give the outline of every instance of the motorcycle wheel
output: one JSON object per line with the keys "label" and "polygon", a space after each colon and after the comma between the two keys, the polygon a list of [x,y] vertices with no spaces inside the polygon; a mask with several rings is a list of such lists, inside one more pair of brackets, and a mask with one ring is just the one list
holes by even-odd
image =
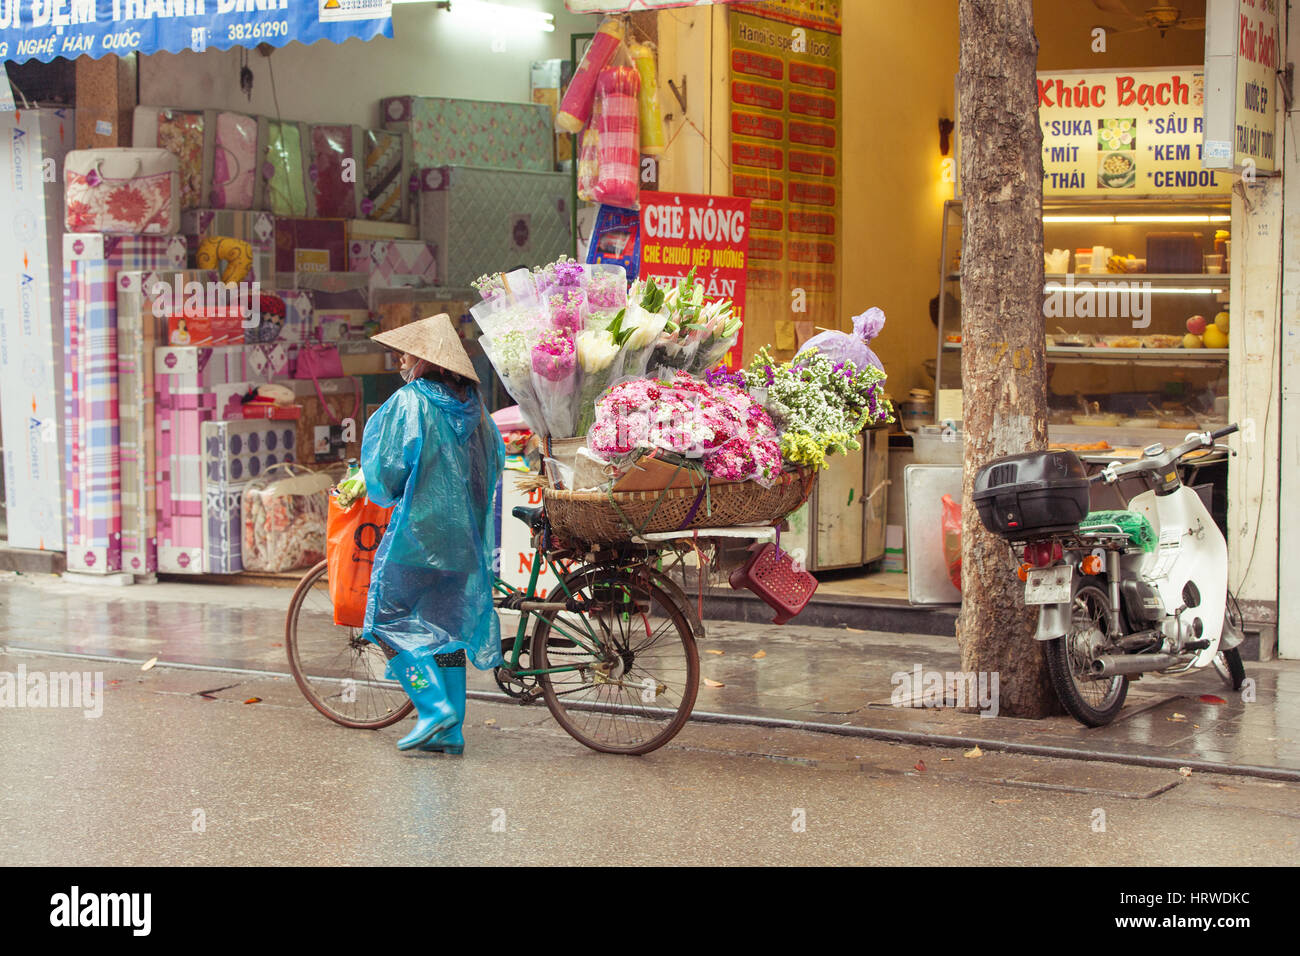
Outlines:
{"label": "motorcycle wheel", "polygon": [[1088,679],[1093,656],[1092,647],[1099,631],[1102,636],[1106,633],[1110,604],[1109,596],[1104,587],[1090,581],[1076,586],[1073,599],[1070,631],[1067,635],[1047,642],[1046,651],[1048,668],[1056,694],[1067,711],[1082,724],[1092,727],[1104,726],[1112,722],[1123,706],[1129,683],[1128,678],[1122,675],[1105,680]]}
{"label": "motorcycle wheel", "polygon": [[[1240,690],[1245,678],[1245,670],[1238,646],[1229,649],[1220,651],[1213,660],[1213,666],[1225,683],[1234,691]],[[1231,630],[1236,634],[1241,635],[1243,631],[1244,621],[1234,596],[1229,591],[1228,602],[1225,609],[1224,632]]]}
{"label": "motorcycle wheel", "polygon": [[1245,671],[1243,662],[1238,648],[1235,647],[1218,653],[1213,661],[1214,668],[1225,682],[1234,691],[1240,690],[1245,679]]}

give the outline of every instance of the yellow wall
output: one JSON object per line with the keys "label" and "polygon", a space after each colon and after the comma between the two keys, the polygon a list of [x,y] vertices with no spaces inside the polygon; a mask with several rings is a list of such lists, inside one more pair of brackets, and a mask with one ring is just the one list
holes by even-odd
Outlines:
{"label": "yellow wall", "polygon": [[938,290],[940,229],[943,200],[952,196],[952,186],[941,183],[938,120],[954,117],[954,87],[958,64],[957,0],[917,0],[904,4],[856,1],[845,4],[843,33],[844,151],[841,327],[848,329],[850,317],[876,305],[886,312],[887,326],[873,346],[889,374],[889,391],[902,399],[912,387],[932,388],[921,363],[935,354],[935,331],[927,306]]}

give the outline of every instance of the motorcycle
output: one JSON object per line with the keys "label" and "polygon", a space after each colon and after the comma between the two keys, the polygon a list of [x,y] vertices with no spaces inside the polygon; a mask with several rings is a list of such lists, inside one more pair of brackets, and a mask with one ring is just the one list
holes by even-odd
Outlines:
{"label": "motorcycle", "polygon": [[[1203,448],[1229,450],[1215,442],[1239,430],[1234,424],[1215,432],[1191,433],[1173,449],[1157,443],[1143,449],[1141,459],[1125,464],[1114,461],[1090,478],[1078,456],[1069,451],[1034,452],[997,458],[978,471],[972,495],[984,526],[1022,552],[1018,575],[1025,585],[1025,604],[1039,607],[1036,639],[1044,642],[1051,681],[1062,704],[1076,720],[1093,728],[1111,723],[1122,709],[1130,682],[1147,673],[1177,674],[1213,665],[1228,686],[1239,690],[1246,676],[1239,649],[1244,638],[1241,615],[1227,587],[1227,542],[1197,493],[1182,483],[1176,465],[1186,455]],[[1131,475],[1145,478],[1148,489],[1131,500],[1125,510],[1089,512],[1089,490],[1093,482],[1112,484]]]}

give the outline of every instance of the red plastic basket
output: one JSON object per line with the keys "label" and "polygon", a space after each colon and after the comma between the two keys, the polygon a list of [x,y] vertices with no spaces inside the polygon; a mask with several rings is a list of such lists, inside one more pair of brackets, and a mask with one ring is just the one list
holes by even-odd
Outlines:
{"label": "red plastic basket", "polygon": [[784,624],[802,611],[817,589],[819,582],[812,574],[796,569],[790,553],[782,551],[773,543],[754,546],[752,556],[746,564],[732,572],[729,579],[732,589],[748,588],[778,613],[773,624]]}

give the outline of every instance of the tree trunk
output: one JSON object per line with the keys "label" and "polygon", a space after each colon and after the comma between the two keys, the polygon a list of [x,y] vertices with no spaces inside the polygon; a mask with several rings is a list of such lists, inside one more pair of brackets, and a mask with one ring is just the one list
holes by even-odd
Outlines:
{"label": "tree trunk", "polygon": [[1003,716],[1040,717],[1059,709],[1049,683],[1042,647],[1034,639],[1036,615],[1023,604],[1023,590],[1004,542],[984,529],[971,498],[975,473],[992,458],[1046,447],[1046,355],[1043,311],[1042,146],[1036,77],[1038,43],[1033,30],[1032,0],[960,0],[960,54],[959,97],[961,172],[964,215],[961,284],[964,459],[962,525],[962,608],[957,630],[964,671],[998,674],[998,712]]}

